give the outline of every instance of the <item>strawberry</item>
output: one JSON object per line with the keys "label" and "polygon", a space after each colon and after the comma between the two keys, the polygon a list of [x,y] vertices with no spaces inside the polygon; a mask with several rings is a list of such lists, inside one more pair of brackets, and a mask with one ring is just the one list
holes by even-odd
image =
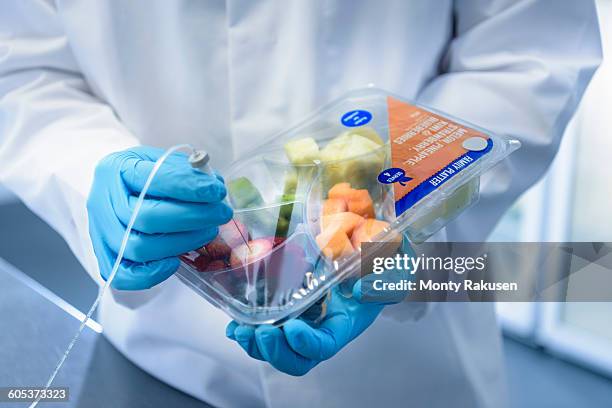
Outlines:
{"label": "strawberry", "polygon": [[190,251],[188,252],[183,254],[179,256],[181,260],[182,260],[190,265],[194,263],[195,259],[201,254],[197,251]]}
{"label": "strawberry", "polygon": [[242,223],[236,220],[220,226],[219,233],[215,239],[205,246],[206,250],[210,255],[213,260],[226,259],[230,256],[233,248],[238,246],[244,244],[244,239],[248,239],[248,230]]}
{"label": "strawberry", "polygon": [[221,226],[220,225],[218,238],[219,237],[232,248],[236,247],[243,244],[246,239],[247,241],[249,237],[249,233],[247,228],[244,224],[237,220],[233,220]]}
{"label": "strawberry", "polygon": [[214,240],[205,246],[205,248],[208,253],[213,260],[221,260],[226,259],[230,256],[231,252],[231,247],[224,242],[218,235]]}
{"label": "strawberry", "polygon": [[186,263],[193,268],[199,271],[204,271],[208,266],[212,260],[209,255],[201,255],[195,251],[190,251],[190,252],[180,255],[180,259]]}
{"label": "strawberry", "polygon": [[272,250],[274,242],[274,238],[260,238],[248,242],[248,246],[244,244],[234,248],[231,253],[230,260],[230,265],[235,268],[244,265],[249,264],[264,257]]}
{"label": "strawberry", "polygon": [[212,259],[208,256],[200,255],[199,257],[195,259],[195,266],[198,271],[204,271],[209,265]]}
{"label": "strawberry", "polygon": [[274,237],[273,240],[273,247],[276,247],[283,243],[286,239],[285,237]]}
{"label": "strawberry", "polygon": [[225,269],[227,268],[227,266],[225,262],[221,260],[213,260],[213,261],[209,263],[205,270],[205,272],[212,272]]}

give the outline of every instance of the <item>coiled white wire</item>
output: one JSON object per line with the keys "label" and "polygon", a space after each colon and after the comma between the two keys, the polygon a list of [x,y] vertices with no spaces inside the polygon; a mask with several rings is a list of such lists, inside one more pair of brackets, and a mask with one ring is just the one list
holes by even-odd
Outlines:
{"label": "coiled white wire", "polygon": [[148,177],[142,190],[139,195],[127,227],[116,259],[108,279],[102,287],[95,300],[82,321],[78,329],[45,385],[45,392],[39,394],[38,398],[28,408],[35,408],[43,397],[47,392],[81,334],[88,321],[96,310],[102,298],[112,283],[122,261],[125,250],[127,246],[131,231],[139,213],[147,192],[157,172],[169,155],[180,149],[185,149],[194,150],[190,144],[180,144],[171,147],[165,151],[163,155],[156,161],[152,170]]}

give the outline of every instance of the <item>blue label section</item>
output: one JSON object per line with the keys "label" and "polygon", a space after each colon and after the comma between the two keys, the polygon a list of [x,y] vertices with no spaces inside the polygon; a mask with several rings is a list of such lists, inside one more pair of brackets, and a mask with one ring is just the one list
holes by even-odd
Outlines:
{"label": "blue label section", "polygon": [[372,115],[369,111],[363,110],[354,110],[345,113],[341,118],[341,122],[344,126],[351,127],[355,127],[362,126],[368,123],[372,120]]}
{"label": "blue label section", "polygon": [[412,178],[405,175],[405,171],[400,168],[389,168],[382,171],[378,176],[378,181],[383,184],[390,184],[398,182],[403,186],[405,186],[405,183],[412,180]]}
{"label": "blue label section", "polygon": [[439,171],[416,187],[396,202],[395,205],[396,216],[400,215],[454,176],[477,161],[481,157],[491,151],[493,146],[493,142],[490,138],[487,143],[487,147],[483,150],[479,151],[469,151],[456,159]]}

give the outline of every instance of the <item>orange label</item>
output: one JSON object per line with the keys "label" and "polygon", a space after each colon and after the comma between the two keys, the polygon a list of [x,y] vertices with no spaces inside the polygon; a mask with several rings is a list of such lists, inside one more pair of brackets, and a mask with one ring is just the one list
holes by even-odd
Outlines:
{"label": "orange label", "polygon": [[394,196],[396,204],[396,215],[399,215],[491,150],[493,142],[486,134],[419,107],[389,97],[387,98],[389,130],[393,170],[402,169],[405,175],[401,182],[394,182]]}

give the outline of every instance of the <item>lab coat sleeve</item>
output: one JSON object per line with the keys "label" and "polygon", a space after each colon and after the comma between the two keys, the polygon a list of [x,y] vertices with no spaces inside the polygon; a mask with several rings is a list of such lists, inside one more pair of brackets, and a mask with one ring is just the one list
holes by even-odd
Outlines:
{"label": "lab coat sleeve", "polygon": [[100,98],[95,96],[80,72],[52,1],[34,0],[7,0],[0,3],[0,182],[16,193],[25,204],[63,236],[82,264],[95,280],[100,281],[97,264],[89,237],[86,207],[86,201],[92,181],[94,169],[100,159],[111,152],[121,150],[139,143],[122,124],[109,106]]}
{"label": "lab coat sleeve", "polygon": [[[418,101],[497,133],[511,136],[522,141],[523,147],[481,178],[480,202],[447,226],[446,234],[448,241],[484,241],[504,213],[520,195],[542,177],[557,152],[564,131],[602,58],[599,28],[595,3],[589,0],[457,0],[455,4],[454,36],[442,61],[441,73],[421,90]],[[386,315],[401,319],[424,316],[423,305],[411,306],[410,301],[387,309]]]}

